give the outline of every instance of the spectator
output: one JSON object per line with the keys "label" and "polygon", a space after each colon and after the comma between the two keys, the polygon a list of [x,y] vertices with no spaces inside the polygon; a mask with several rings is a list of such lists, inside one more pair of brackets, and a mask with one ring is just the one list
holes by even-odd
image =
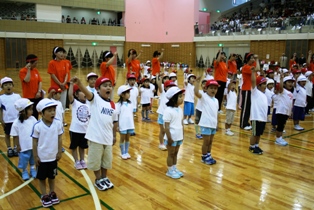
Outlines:
{"label": "spectator", "polygon": [[12,13],[11,20],[17,20],[15,13]]}
{"label": "spectator", "polygon": [[35,15],[32,15],[31,21],[37,21],[37,19]]}
{"label": "spectator", "polygon": [[26,21],[30,21],[30,16],[29,13],[26,17]]}
{"label": "spectator", "polygon": [[64,23],[66,22],[64,15],[62,15],[62,17],[61,22]]}
{"label": "spectator", "polygon": [[72,23],[78,24],[78,20],[75,18],[77,17],[73,17],[73,19]]}
{"label": "spectator", "polygon": [[97,25],[97,21],[94,17],[91,22],[92,25]]}
{"label": "spectator", "polygon": [[301,57],[298,59],[298,63],[301,67],[305,62],[306,64],[306,57],[305,59],[304,54],[301,54]]}
{"label": "spectator", "polygon": [[25,14],[22,14],[20,20],[25,20],[26,19],[24,15]]}
{"label": "spectator", "polygon": [[71,23],[71,19],[69,15],[68,15],[66,19],[66,23]]}
{"label": "spectator", "polygon": [[82,17],[81,22],[81,24],[86,24],[86,21],[84,17]]}

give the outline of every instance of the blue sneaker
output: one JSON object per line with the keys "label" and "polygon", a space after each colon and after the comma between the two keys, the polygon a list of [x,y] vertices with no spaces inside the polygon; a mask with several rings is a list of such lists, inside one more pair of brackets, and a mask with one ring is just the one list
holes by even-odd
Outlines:
{"label": "blue sneaker", "polygon": [[25,181],[29,179],[30,178],[27,170],[26,170],[22,172],[22,179]]}
{"label": "blue sneaker", "polygon": [[203,138],[201,134],[196,134],[196,138],[201,139]]}
{"label": "blue sneaker", "polygon": [[36,178],[37,174],[37,172],[35,168],[31,168],[30,171],[31,176],[34,178]]}
{"label": "blue sneaker", "polygon": [[181,171],[176,168],[175,167],[175,172],[181,177],[185,176],[184,175]]}
{"label": "blue sneaker", "polygon": [[62,152],[65,152],[65,150],[63,146],[62,148]]}
{"label": "blue sneaker", "polygon": [[206,164],[211,165],[216,163],[216,160],[211,157],[211,156],[207,154],[206,156],[202,156],[202,160],[201,161]]}
{"label": "blue sneaker", "polygon": [[167,176],[172,178],[175,179],[179,179],[181,176],[174,170],[168,170],[166,174]]}

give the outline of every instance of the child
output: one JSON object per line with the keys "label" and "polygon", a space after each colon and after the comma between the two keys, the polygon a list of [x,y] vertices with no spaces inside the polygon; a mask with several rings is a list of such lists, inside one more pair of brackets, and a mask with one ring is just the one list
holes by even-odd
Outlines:
{"label": "child", "polygon": [[30,165],[30,173],[33,178],[36,178],[36,172],[33,154],[32,149],[32,139],[30,135],[34,124],[37,122],[36,117],[32,116],[33,112],[33,104],[30,100],[25,98],[21,98],[14,103],[14,107],[19,111],[19,116],[13,123],[12,128],[10,134],[18,144],[17,145],[17,149],[19,153],[19,162],[18,166],[22,171],[22,176],[23,180],[27,180],[30,178],[27,170],[28,162]]}
{"label": "child", "polygon": [[208,68],[205,72],[205,74],[204,72],[205,78],[203,79],[209,80],[214,79],[213,74],[213,69],[212,68]]}
{"label": "child", "polygon": [[[136,116],[137,108],[139,93],[138,87],[136,87],[136,78],[134,74],[128,74],[127,77],[127,81],[128,85],[131,89],[130,90],[130,96],[129,100],[130,100],[133,107],[133,111],[134,117]],[[130,136],[135,135],[135,131],[132,135]]]}
{"label": "child", "polygon": [[152,93],[151,88],[150,90],[150,86],[149,79],[147,78],[143,78],[142,83],[143,83],[141,87],[140,88],[140,93],[142,109],[142,121],[150,121],[150,118],[148,116],[150,105],[151,101],[150,101]]}
{"label": "child", "polygon": [[267,98],[265,94],[266,84],[267,80],[265,77],[261,77],[261,76],[256,77],[256,72],[255,67],[251,67],[251,82],[252,86],[251,91],[251,115],[252,135],[250,139],[250,144],[249,151],[253,153],[253,154],[257,154],[259,155],[263,154],[263,150],[259,147],[260,136],[263,134],[267,120],[267,113],[268,105]]}
{"label": "child", "polygon": [[305,74],[305,75],[307,78],[306,84],[305,87],[307,95],[307,105],[305,109],[305,113],[308,117],[310,115],[309,112],[309,110],[313,108],[313,85],[312,81],[313,77],[313,72],[311,71],[307,71]]}
{"label": "child", "polygon": [[[51,206],[60,202],[55,192],[55,177],[57,174],[57,161],[61,160],[62,152],[62,139],[63,129],[62,122],[55,118],[56,108],[57,104],[53,101],[49,99],[45,98],[38,103],[36,107],[37,111],[42,115],[42,119],[37,122],[33,127],[33,130],[31,135],[33,139],[33,152],[35,163],[37,167],[37,173],[36,177],[39,181],[39,184],[42,195],[41,196],[41,200],[43,207],[47,207]],[[46,195],[46,179],[48,178],[50,193]]]}
{"label": "child", "polygon": [[[96,93],[95,85],[96,79],[97,81],[98,75],[96,73],[92,72],[89,73],[89,75],[88,73],[86,78],[88,83],[88,86],[85,87],[91,92],[94,93]],[[88,102],[87,100],[86,102]]]}
{"label": "child", "polygon": [[194,93],[196,97],[198,97],[202,104],[202,114],[200,118],[199,125],[201,129],[201,133],[203,138],[202,153],[201,161],[206,164],[211,165],[216,163],[216,160],[211,157],[211,151],[214,135],[218,126],[218,110],[219,108],[218,101],[215,97],[216,93],[217,93],[219,84],[214,80],[208,80],[205,85],[205,92],[199,92],[200,76],[196,80],[196,84],[194,89]]}
{"label": "child", "polygon": [[[200,132],[200,128],[198,124],[201,117],[202,111],[202,102],[203,101],[199,100],[198,99],[197,104],[195,108],[195,128],[196,138],[201,139],[203,138]],[[200,94],[203,94],[201,93],[206,92],[205,86],[207,81],[206,79],[203,79],[201,84],[202,90],[199,90]]]}
{"label": "child", "polygon": [[132,102],[128,99],[130,99],[130,90],[133,89],[126,85],[123,85],[118,88],[118,92],[117,92],[120,98],[116,104],[116,109],[118,121],[118,125],[120,133],[120,142],[121,158],[125,160],[131,158],[129,151],[130,142],[129,139],[130,134],[134,133],[134,128],[133,111],[133,107]]}
{"label": "child", "polygon": [[173,81],[177,86],[178,84],[177,77],[176,73],[173,73],[173,72],[169,74],[169,79]]}
{"label": "child", "polygon": [[168,152],[167,163],[168,169],[166,175],[174,179],[179,179],[177,178],[183,177],[183,173],[176,168],[178,154],[180,146],[183,142],[183,126],[182,122],[183,114],[182,110],[179,106],[183,103],[183,97],[184,90],[177,87],[172,87],[164,94],[169,101],[166,103],[167,107],[164,111],[163,116],[164,125],[165,129],[165,138],[164,142],[167,147]]}
{"label": "child", "polygon": [[154,96],[157,92],[155,84],[156,84],[156,76],[152,76],[150,79],[150,80],[149,86],[151,91],[150,104],[149,111],[151,114],[152,112],[153,114],[152,107]]}
{"label": "child", "polygon": [[159,106],[157,110],[158,115],[158,119],[157,121],[159,125],[160,128],[159,133],[159,149],[163,151],[167,150],[167,148],[164,144],[164,136],[165,134],[163,116],[164,110],[167,108],[166,104],[168,101],[165,94],[170,87],[176,86],[176,85],[173,81],[168,79],[168,76],[164,76],[161,81],[159,77],[157,75],[157,83],[159,86],[160,95]]}
{"label": "child", "polygon": [[292,107],[293,95],[291,91],[293,87],[294,78],[290,76],[283,77],[285,75],[281,75],[279,86],[278,94],[276,94],[276,99],[277,103],[273,112],[277,113],[276,114],[277,127],[276,130],[276,139],[275,144],[283,146],[285,146],[289,144],[283,139],[282,138],[282,134],[284,131],[284,129],[286,122],[291,114]]}
{"label": "child", "polygon": [[151,67],[151,61],[149,60],[147,60],[144,67],[143,66],[144,71],[144,75],[148,75],[146,76],[150,77]]}
{"label": "child", "polygon": [[5,141],[7,148],[7,153],[8,157],[18,156],[17,146],[18,142],[14,140],[14,146],[13,150],[11,147],[10,138],[10,133],[12,125],[14,121],[18,116],[18,111],[14,108],[13,104],[19,99],[21,98],[19,94],[17,94],[13,93],[13,89],[14,85],[12,79],[8,77],[5,77],[1,79],[1,87],[5,93],[0,96],[0,121],[5,133]]}
{"label": "child", "polygon": [[305,86],[307,78],[303,75],[299,75],[297,79],[297,83],[293,93],[294,97],[293,117],[294,125],[294,129],[298,131],[301,131],[305,129],[299,125],[299,121],[301,120],[303,121],[305,117],[306,97],[306,91]]}
{"label": "child", "polygon": [[[266,84],[266,88],[265,92],[267,99],[268,104],[268,108],[267,115],[270,115],[271,114],[270,110],[271,110],[272,101],[272,97],[274,93],[273,91],[274,87],[274,80],[269,78],[268,77]],[[267,122],[270,122],[268,119]]]}
{"label": "child", "polygon": [[[88,147],[87,140],[85,136],[87,128],[90,118],[90,110],[89,105],[86,104],[86,99],[85,94],[81,91],[77,85],[73,85],[73,82],[70,81],[69,93],[68,94],[69,100],[72,107],[72,118],[70,127],[69,132],[71,141],[70,146],[71,151],[72,149],[72,155],[75,161],[75,165],[74,166],[77,170],[86,169],[87,167],[84,159],[85,151]],[[79,146],[79,157],[78,159],[77,149]]]}
{"label": "child", "polygon": [[[183,123],[186,125],[190,124],[194,124],[194,122],[191,118],[192,115],[194,115],[194,82],[196,78],[194,74],[189,74],[185,83],[185,90],[184,109],[184,118]],[[187,118],[189,119],[186,119]]]}
{"label": "child", "polygon": [[94,184],[97,189],[102,190],[106,190],[114,187],[114,186],[107,176],[107,170],[112,168],[112,145],[114,145],[116,141],[117,122],[114,120],[116,115],[114,102],[110,100],[111,93],[113,84],[108,78],[100,77],[96,80],[95,87],[98,93],[92,93],[88,91],[77,77],[71,79],[72,82],[77,84],[79,88],[85,95],[86,99],[90,101],[90,105],[91,117],[89,124],[87,128],[85,138],[89,140],[88,161],[87,169],[94,171],[96,179]]}
{"label": "child", "polygon": [[229,83],[226,97],[227,101],[226,108],[226,113],[225,130],[226,128],[225,134],[231,136],[232,136],[235,134],[231,131],[230,130],[231,126],[234,120],[235,113],[237,104],[237,90],[235,89],[236,83],[236,81],[233,81]]}
{"label": "child", "polygon": [[62,122],[64,126],[68,126],[67,125],[64,121],[64,110],[62,104],[60,100],[62,91],[61,88],[55,87],[57,86],[53,86],[49,88],[48,93],[48,98],[55,102],[57,104],[56,111],[56,119],[58,119]]}

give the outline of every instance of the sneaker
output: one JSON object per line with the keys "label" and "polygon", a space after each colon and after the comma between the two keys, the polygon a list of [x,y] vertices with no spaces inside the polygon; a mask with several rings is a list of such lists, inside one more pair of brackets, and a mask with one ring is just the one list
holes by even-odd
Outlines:
{"label": "sneaker", "polygon": [[60,201],[57,196],[55,192],[51,192],[49,195],[50,198],[53,205],[60,203]]}
{"label": "sneaker", "polygon": [[224,111],[220,110],[219,109],[218,114],[223,114],[223,112]]}
{"label": "sneaker", "polygon": [[260,147],[251,147],[250,145],[249,150],[251,153],[261,155],[262,153],[259,148]]}
{"label": "sneaker", "polygon": [[11,148],[10,147],[7,151],[8,158],[9,157],[13,157],[14,155],[13,149]]}
{"label": "sneaker", "polygon": [[158,99],[160,97],[158,96],[154,96],[155,99]]}
{"label": "sneaker", "polygon": [[181,176],[174,170],[168,170],[166,174],[167,176],[172,178],[175,179],[179,179]]}
{"label": "sneaker", "polygon": [[151,119],[147,117],[147,118],[144,119],[147,121],[151,121]]}
{"label": "sneaker", "polygon": [[228,129],[225,133],[226,135],[233,136],[235,134],[229,130]]}
{"label": "sneaker", "polygon": [[256,147],[259,152],[262,153],[263,153],[263,151],[260,147]]}
{"label": "sneaker", "polygon": [[36,178],[37,174],[37,172],[35,168],[30,168],[30,173],[33,178]]}
{"label": "sneaker", "polygon": [[186,118],[185,120],[184,118],[183,123],[184,125],[188,125],[189,124]]}
{"label": "sneaker", "polygon": [[135,131],[134,133],[131,133],[130,136],[135,136],[136,135]]}
{"label": "sneaker", "polygon": [[113,188],[114,186],[112,182],[107,178],[103,178],[102,180],[101,178],[101,183],[107,187],[109,189]]}
{"label": "sneaker", "polygon": [[86,169],[87,167],[86,162],[83,160],[81,160],[80,163],[82,167],[82,169]]}
{"label": "sneaker", "polygon": [[102,191],[104,191],[108,189],[107,185],[102,183],[102,179],[98,179],[100,180],[95,180],[94,186],[98,189]]}
{"label": "sneaker", "polygon": [[190,118],[189,120],[188,118],[188,123],[190,124],[194,124],[194,121]]}
{"label": "sneaker", "polygon": [[66,127],[67,127],[68,124],[67,123],[63,123],[63,126]]}
{"label": "sneaker", "polygon": [[183,172],[182,172],[176,168],[175,171],[180,177],[183,177],[184,176]]}
{"label": "sneaker", "polygon": [[246,126],[245,125],[244,130],[251,130],[252,128],[252,126]]}
{"label": "sneaker", "polygon": [[29,174],[27,170],[26,170],[22,172],[22,179],[25,181],[29,179],[30,179]]}
{"label": "sneaker", "polygon": [[13,150],[13,155],[17,157],[19,156],[19,151],[18,153],[16,146]]}
{"label": "sneaker", "polygon": [[298,131],[301,131],[305,129],[299,125],[294,125],[294,129]]}
{"label": "sneaker", "polygon": [[167,148],[164,144],[160,144],[159,147],[160,150],[165,151],[167,150]]}
{"label": "sneaker", "polygon": [[131,157],[129,153],[126,153],[125,155],[127,159],[130,159]]}
{"label": "sneaker", "polygon": [[285,129],[284,131],[283,129],[283,133],[286,133]]}
{"label": "sneaker", "polygon": [[48,207],[52,206],[51,197],[50,199],[49,195],[45,195],[41,197],[41,202],[43,207]]}
{"label": "sneaker", "polygon": [[124,160],[127,160],[128,159],[126,155],[127,154],[121,154],[121,158]]}
{"label": "sneaker", "polygon": [[306,112],[305,116],[311,116],[311,114],[307,113]]}
{"label": "sneaker", "polygon": [[76,161],[75,165],[74,165],[77,170],[79,170],[83,169],[82,165],[81,165],[80,161]]}
{"label": "sneaker", "polygon": [[281,136],[280,138],[277,138],[275,142],[275,144],[282,146],[287,146],[288,144],[284,139],[283,140]]}
{"label": "sneaker", "polygon": [[151,109],[149,112],[150,114],[154,114],[154,113]]}
{"label": "sneaker", "polygon": [[67,111],[71,111],[70,110],[69,108],[65,108],[66,113]]}
{"label": "sneaker", "polygon": [[203,138],[201,134],[196,134],[196,138],[201,139]]}
{"label": "sneaker", "polygon": [[62,148],[62,152],[65,152],[65,150],[63,146]]}
{"label": "sneaker", "polygon": [[146,118],[142,118],[142,121],[146,121]]}
{"label": "sneaker", "polygon": [[206,159],[205,159],[204,163],[208,165],[211,165],[216,164],[216,160],[214,159],[210,156]]}
{"label": "sneaker", "polygon": [[272,127],[271,132],[276,132],[276,128]]}

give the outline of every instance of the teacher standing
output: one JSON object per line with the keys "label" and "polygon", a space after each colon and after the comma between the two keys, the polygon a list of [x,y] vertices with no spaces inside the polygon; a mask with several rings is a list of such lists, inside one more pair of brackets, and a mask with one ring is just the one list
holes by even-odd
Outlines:
{"label": "teacher standing", "polygon": [[214,78],[218,83],[219,85],[218,90],[215,97],[216,97],[219,103],[219,113],[222,113],[221,106],[223,98],[227,80],[228,69],[225,60],[226,62],[226,54],[223,52],[222,52],[219,50],[216,56],[216,61],[215,59],[214,65],[215,71]]}

